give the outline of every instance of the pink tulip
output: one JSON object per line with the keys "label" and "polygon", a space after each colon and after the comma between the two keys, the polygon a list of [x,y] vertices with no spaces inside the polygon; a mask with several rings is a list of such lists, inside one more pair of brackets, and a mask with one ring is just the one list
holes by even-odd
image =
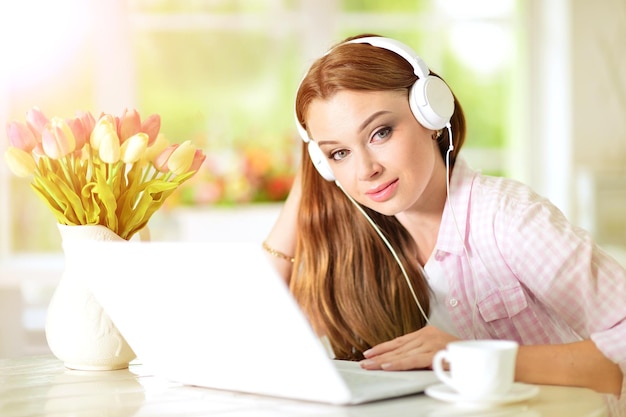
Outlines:
{"label": "pink tulip", "polygon": [[160,130],[161,122],[160,115],[156,114],[151,115],[141,123],[141,131],[147,134],[149,138],[148,146],[151,146],[156,140]]}
{"label": "pink tulip", "polygon": [[195,152],[192,163],[188,171],[192,171],[197,172],[200,168],[204,162],[206,158],[206,155],[200,149],[196,149]]}
{"label": "pink tulip", "polygon": [[38,107],[33,107],[27,111],[26,116],[26,120],[28,125],[38,137],[41,137],[43,131],[49,120]]}
{"label": "pink tulip", "polygon": [[153,164],[156,169],[161,172],[168,172],[170,171],[168,167],[168,161],[170,157],[175,150],[180,144],[173,144],[168,146],[154,159]]}
{"label": "pink tulip", "polygon": [[45,127],[42,132],[42,142],[44,153],[52,159],[59,159],[73,152],[76,148],[76,140],[69,125],[61,117],[53,117]]}
{"label": "pink tulip", "polygon": [[124,143],[127,139],[141,131],[141,125],[140,116],[136,109],[126,109],[123,115],[119,120],[118,131],[118,135],[120,139],[121,143]]}
{"label": "pink tulip", "polygon": [[7,127],[7,134],[10,144],[27,152],[31,152],[39,142],[32,131],[26,124],[18,122],[11,122]]}
{"label": "pink tulip", "polygon": [[81,150],[87,142],[89,138],[89,133],[86,129],[81,119],[77,117],[67,120],[67,122],[74,135],[76,142],[76,150]]}
{"label": "pink tulip", "polygon": [[96,122],[94,117],[91,112],[77,111],[75,115],[75,117],[79,118],[81,121],[88,135],[89,134],[93,131]]}

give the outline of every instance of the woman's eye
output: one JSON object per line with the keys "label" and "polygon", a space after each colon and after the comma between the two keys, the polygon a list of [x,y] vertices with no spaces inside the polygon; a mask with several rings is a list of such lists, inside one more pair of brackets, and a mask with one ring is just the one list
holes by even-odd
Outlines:
{"label": "woman's eye", "polygon": [[392,129],[389,127],[384,127],[375,132],[373,139],[374,140],[383,140],[387,138],[391,135]]}
{"label": "woman's eye", "polygon": [[348,151],[346,150],[339,150],[331,152],[330,157],[331,159],[336,160],[338,160],[336,161],[344,159],[348,154]]}

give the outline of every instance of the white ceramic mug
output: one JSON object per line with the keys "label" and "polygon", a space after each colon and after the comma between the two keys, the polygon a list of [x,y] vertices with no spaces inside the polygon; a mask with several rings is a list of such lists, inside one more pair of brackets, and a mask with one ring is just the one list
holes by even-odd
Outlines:
{"label": "white ceramic mug", "polygon": [[[513,386],[518,343],[514,341],[498,340],[468,340],[452,342],[447,345],[445,350],[437,352],[433,360],[433,369],[438,378],[444,383],[459,393],[459,395],[467,399],[476,400],[505,395]],[[444,370],[443,364],[444,360],[448,362],[450,367],[449,373]]]}

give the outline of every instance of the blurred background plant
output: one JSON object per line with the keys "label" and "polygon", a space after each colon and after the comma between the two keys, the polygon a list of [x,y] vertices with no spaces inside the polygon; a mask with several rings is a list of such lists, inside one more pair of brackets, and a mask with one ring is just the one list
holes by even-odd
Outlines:
{"label": "blurred background plant", "polygon": [[242,145],[211,151],[207,154],[207,159],[196,175],[186,183],[182,185],[178,193],[167,203],[170,208],[178,205],[187,206],[219,205],[224,206],[248,203],[277,202],[285,199],[293,181],[296,161],[287,147],[282,153],[270,148],[250,145]]}

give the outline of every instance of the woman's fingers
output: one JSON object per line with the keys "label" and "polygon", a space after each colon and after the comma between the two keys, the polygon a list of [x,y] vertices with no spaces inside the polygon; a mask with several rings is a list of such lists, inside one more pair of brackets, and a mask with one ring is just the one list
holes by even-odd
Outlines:
{"label": "woman's fingers", "polygon": [[397,338],[390,341],[379,344],[364,352],[365,359],[360,363],[362,368],[373,370],[379,369],[388,370],[404,370],[430,368],[432,364],[432,360],[436,352],[444,348],[450,341],[457,340],[457,338],[432,326],[428,326],[415,332],[410,333]]}

